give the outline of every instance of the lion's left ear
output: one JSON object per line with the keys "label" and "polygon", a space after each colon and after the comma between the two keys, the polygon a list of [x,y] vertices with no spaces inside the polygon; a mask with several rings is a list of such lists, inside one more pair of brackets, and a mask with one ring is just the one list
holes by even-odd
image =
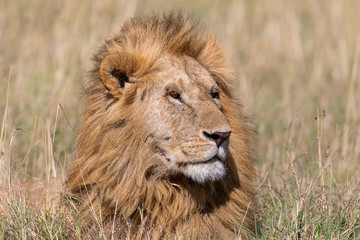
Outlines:
{"label": "lion's left ear", "polygon": [[120,99],[125,84],[130,83],[129,80],[131,76],[136,70],[138,66],[138,60],[135,55],[125,52],[121,52],[123,53],[112,54],[105,57],[100,66],[100,77],[103,84],[112,96],[116,99]]}

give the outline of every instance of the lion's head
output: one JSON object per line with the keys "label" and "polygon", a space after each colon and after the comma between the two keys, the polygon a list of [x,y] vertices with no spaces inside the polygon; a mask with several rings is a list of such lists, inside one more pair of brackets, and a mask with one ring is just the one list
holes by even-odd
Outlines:
{"label": "lion's head", "polygon": [[[116,212],[120,212],[136,226],[140,224],[152,229],[152,237],[162,236],[171,232],[182,231],[196,237],[199,231],[206,232],[214,235],[225,234],[231,236],[236,235],[241,225],[253,230],[253,213],[255,209],[253,185],[254,171],[251,145],[252,131],[243,112],[232,96],[229,85],[229,74],[224,65],[223,53],[213,37],[205,34],[201,29],[193,25],[180,13],[172,13],[161,17],[156,16],[145,19],[134,19],[126,23],[120,32],[105,43],[95,56],[95,65],[84,85],[84,106],[77,144],[76,159],[70,167],[67,178],[67,187],[74,196],[79,198],[84,218],[90,219],[92,214],[105,216],[105,219],[111,219]],[[134,234],[140,238],[143,233],[133,229]],[[138,211],[143,211],[144,219],[139,219]],[[89,209],[95,202],[97,207]]]}
{"label": "lion's head", "polygon": [[[117,53],[107,56],[102,62],[100,69],[101,79],[104,84],[118,101],[110,106],[108,110],[113,117],[114,123],[127,121],[122,130],[128,127],[126,136],[134,135],[138,131],[144,135],[137,136],[135,145],[141,145],[147,140],[151,146],[151,154],[146,158],[132,160],[136,166],[145,165],[151,166],[151,171],[155,172],[158,177],[162,176],[182,174],[199,183],[218,180],[224,177],[226,172],[225,163],[231,129],[229,122],[222,110],[222,99],[227,97],[213,76],[195,59],[186,55],[174,56],[165,52],[157,62],[157,68],[150,73],[144,75],[136,74],[136,70],[141,67],[143,61],[128,53]],[[125,73],[121,61],[126,59],[125,63],[132,57],[135,65]],[[129,116],[117,118],[118,112],[127,110]]]}

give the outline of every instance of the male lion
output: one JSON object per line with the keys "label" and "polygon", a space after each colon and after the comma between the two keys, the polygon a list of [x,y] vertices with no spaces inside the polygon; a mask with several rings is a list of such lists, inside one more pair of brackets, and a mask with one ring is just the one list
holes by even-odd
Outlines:
{"label": "male lion", "polygon": [[253,132],[241,107],[234,98],[231,92],[228,72],[224,65],[223,52],[212,36],[193,24],[181,13],[170,13],[162,17],[154,16],[144,19],[133,19],[125,23],[120,32],[106,42],[94,56],[95,65],[84,83],[84,102],[76,149],[76,158],[70,167],[66,179],[66,188],[77,201],[83,220],[91,223],[96,217],[109,226],[114,226],[115,234],[122,238],[141,239],[147,236],[152,239],[181,237],[195,239],[233,239],[238,236],[246,237],[246,230],[254,231],[254,214],[256,207],[254,186],[255,172],[251,143]]}

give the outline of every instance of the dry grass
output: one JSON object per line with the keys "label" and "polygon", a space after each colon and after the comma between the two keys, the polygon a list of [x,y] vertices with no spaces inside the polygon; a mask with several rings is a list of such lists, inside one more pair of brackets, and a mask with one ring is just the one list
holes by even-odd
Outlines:
{"label": "dry grass", "polygon": [[[122,22],[128,17],[176,8],[183,8],[214,32],[224,47],[236,75],[235,86],[240,98],[245,102],[252,114],[259,135],[258,144],[259,200],[260,211],[258,217],[262,227],[261,238],[346,239],[360,239],[360,120],[360,78],[359,74],[360,40],[360,2],[355,0],[288,1],[284,0],[254,1],[250,0],[228,1],[167,1],[163,0],[145,1],[69,1],[57,2],[40,0],[28,1],[2,0],[0,10],[0,165],[1,181],[6,184],[11,183],[12,179],[46,178],[63,174],[66,164],[71,160],[78,119],[81,80],[91,66],[90,57],[101,41],[119,29]],[[0,206],[11,216],[0,223],[0,238],[65,238],[71,233],[81,238],[81,222],[69,228],[59,212],[43,212],[24,205],[20,198]],[[92,231],[99,238],[103,238],[97,230]]]}

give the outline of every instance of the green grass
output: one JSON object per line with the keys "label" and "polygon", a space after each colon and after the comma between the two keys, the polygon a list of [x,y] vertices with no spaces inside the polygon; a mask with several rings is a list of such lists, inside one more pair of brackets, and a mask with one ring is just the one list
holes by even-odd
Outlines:
{"label": "green grass", "polygon": [[[267,239],[360,239],[360,120],[360,74],[359,70],[360,44],[360,2],[355,0],[301,1],[274,0],[264,1],[241,0],[237,1],[174,1],[157,0],[151,1],[70,1],[58,2],[41,0],[27,1],[2,0],[0,10],[0,120],[1,125],[0,146],[0,182],[8,184],[10,180],[37,178],[45,179],[49,177],[63,174],[67,164],[71,161],[79,116],[81,84],[82,79],[91,65],[91,56],[103,40],[109,37],[119,29],[124,20],[132,16],[160,12],[174,8],[183,8],[215,34],[224,48],[236,77],[234,83],[238,96],[245,104],[253,119],[258,135],[256,147],[258,155],[258,191],[259,209],[258,218],[262,233],[256,238]],[[65,238],[70,233],[81,238],[81,225],[66,226],[66,219],[54,211],[45,213],[27,206],[20,200],[0,205],[0,213],[3,208],[12,216],[0,222],[0,238],[23,239],[27,238],[50,239]],[[92,237],[103,238],[95,228]]]}

